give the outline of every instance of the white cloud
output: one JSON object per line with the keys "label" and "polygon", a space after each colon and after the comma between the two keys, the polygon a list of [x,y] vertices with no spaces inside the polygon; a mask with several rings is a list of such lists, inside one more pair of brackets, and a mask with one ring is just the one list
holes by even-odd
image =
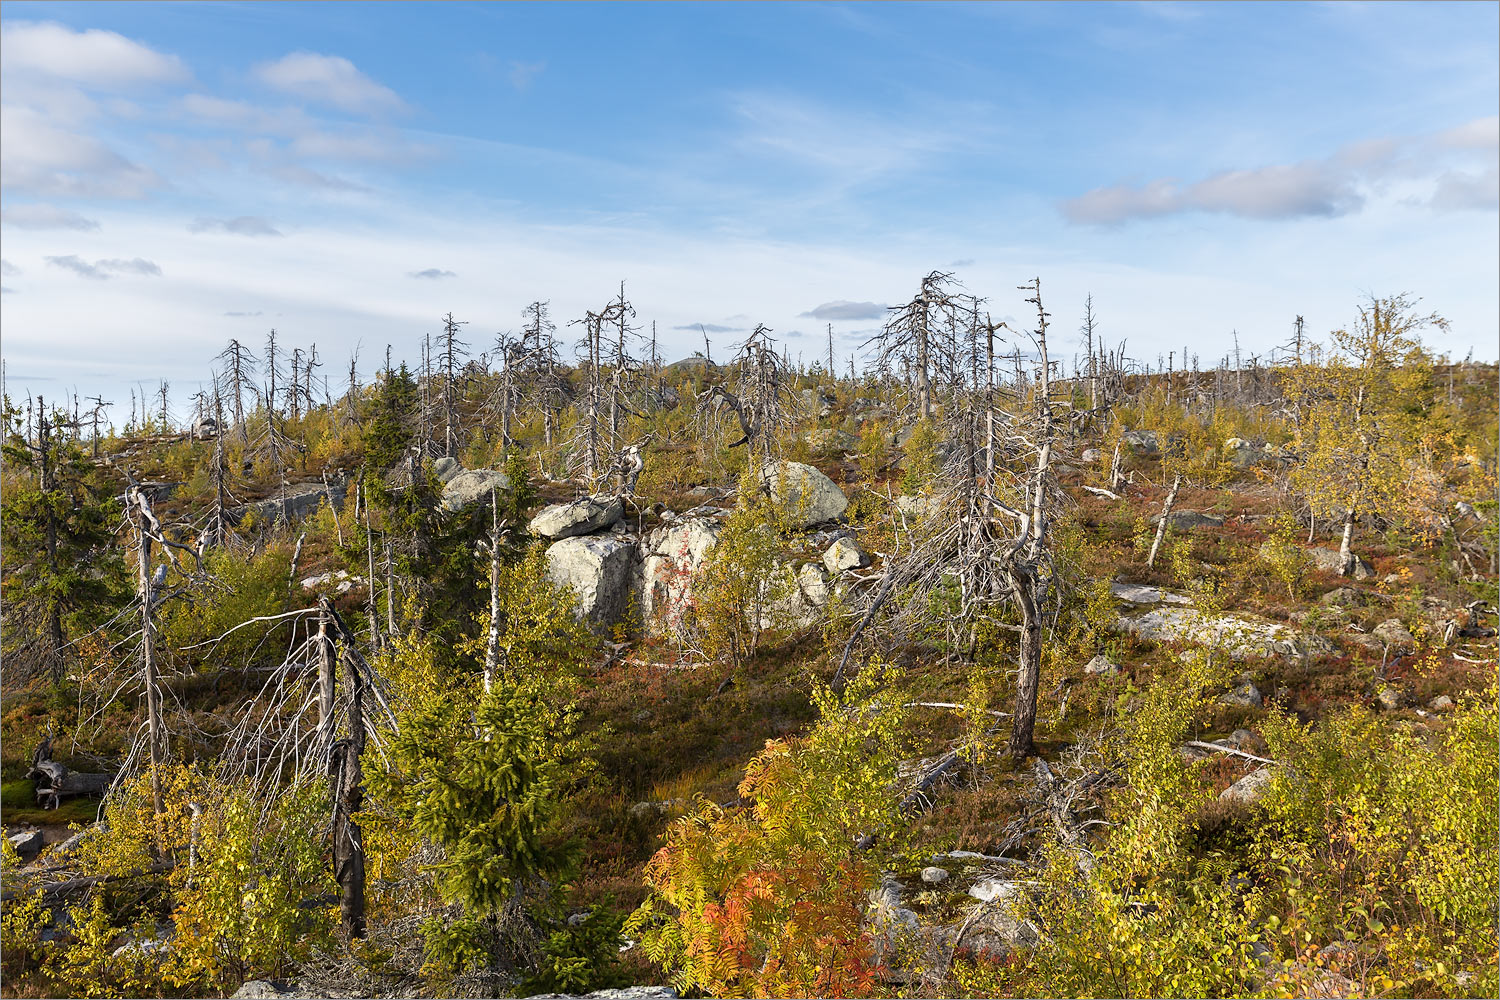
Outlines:
{"label": "white cloud", "polygon": [[254,237],[259,236],[271,236],[278,237],[282,235],[268,220],[257,216],[240,216],[228,219],[198,218],[188,226],[188,230],[194,233],[217,232]]}
{"label": "white cloud", "polygon": [[0,26],[0,62],[6,75],[27,74],[104,89],[144,84],[172,83],[188,79],[190,75],[182,61],[175,56],[163,54],[114,32],[98,29],[77,31],[53,22],[15,22]]}
{"label": "white cloud", "polygon": [[17,276],[22,273],[21,269],[7,260],[0,259],[0,276]]}
{"label": "white cloud", "polygon": [[0,106],[0,180],[7,189],[51,196],[138,198],[164,183],[154,171],[130,162],[97,139],[54,126],[40,113],[28,107]]}
{"label": "white cloud", "polygon": [[366,76],[346,58],[303,51],[291,53],[276,61],[259,65],[254,70],[255,76],[267,86],[311,103],[322,103],[351,113],[368,114],[406,110],[404,102],[390,89]]}
{"label": "white cloud", "polygon": [[97,231],[100,227],[98,222],[71,211],[47,203],[28,203],[0,209],[0,222],[7,226],[23,229],[41,230],[60,229],[83,231]]}
{"label": "white cloud", "polygon": [[[1376,138],[1346,145],[1325,159],[1224,171],[1189,184],[1174,178],[1160,178],[1137,184],[1119,184],[1098,188],[1060,203],[1062,212],[1071,222],[1103,225],[1192,212],[1220,213],[1247,219],[1268,220],[1342,216],[1360,211],[1392,180],[1424,182],[1436,188],[1429,204],[1436,209],[1494,208],[1493,183],[1495,148],[1500,141],[1499,118],[1480,118],[1445,131],[1422,136]],[[1477,174],[1453,168],[1456,161],[1471,160],[1474,153],[1487,154],[1490,166]]]}
{"label": "white cloud", "polygon": [[415,279],[436,280],[457,277],[456,273],[450,270],[446,270],[437,268],[430,268],[422,270],[408,272],[408,276]]}
{"label": "white cloud", "polygon": [[511,85],[518,91],[525,91],[530,87],[535,78],[543,72],[547,65],[545,61],[532,62],[510,61],[508,74]]}
{"label": "white cloud", "polygon": [[1447,172],[1439,177],[1430,204],[1435,209],[1442,211],[1483,210],[1496,210],[1500,205],[1500,171],[1493,166],[1485,172],[1476,174],[1454,171]]}

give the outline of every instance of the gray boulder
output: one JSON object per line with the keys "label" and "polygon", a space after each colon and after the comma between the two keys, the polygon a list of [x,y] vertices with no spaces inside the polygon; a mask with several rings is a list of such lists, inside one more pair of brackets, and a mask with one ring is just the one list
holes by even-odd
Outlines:
{"label": "gray boulder", "polygon": [[854,450],[858,444],[858,439],[849,432],[836,428],[814,428],[804,434],[804,440],[817,452],[828,453]]}
{"label": "gray boulder", "polygon": [[721,527],[716,522],[703,518],[693,518],[662,526],[649,534],[644,551],[641,602],[646,628],[654,632],[670,631],[678,627],[691,604],[693,576],[702,565],[717,542]]}
{"label": "gray boulder", "polygon": [[1253,683],[1245,682],[1219,698],[1220,703],[1232,707],[1259,708],[1263,706],[1263,698],[1261,692]]}
{"label": "gray boulder", "polygon": [[1439,712],[1447,711],[1453,708],[1454,703],[1452,698],[1447,695],[1438,695],[1428,702],[1427,707],[1430,711]]}
{"label": "gray boulder", "polygon": [[761,481],[792,526],[803,528],[838,519],[848,507],[848,500],[836,484],[824,474],[811,466],[800,463],[784,461],[767,464],[761,471]]}
{"label": "gray boulder", "polygon": [[11,835],[7,838],[23,862],[28,862],[35,858],[41,851],[45,843],[44,836],[41,830],[30,830]]}
{"label": "gray boulder", "polygon": [[[1308,556],[1315,568],[1324,572],[1339,573],[1342,565],[1339,549],[1327,547],[1316,547],[1307,550]],[[1352,575],[1354,579],[1361,580],[1374,576],[1374,569],[1368,562],[1356,556]]]}
{"label": "gray boulder", "polygon": [[511,485],[508,476],[501,470],[488,469],[484,470],[466,470],[458,473],[445,484],[440,507],[450,513],[461,510],[477,501],[487,500],[492,490],[506,490]]}
{"label": "gray boulder", "polygon": [[1259,801],[1268,789],[1273,774],[1269,768],[1262,768],[1239,779],[1221,792],[1218,797],[1220,802],[1248,807]]}
{"label": "gray boulder", "polygon": [[1236,437],[1231,437],[1225,441],[1223,446],[1226,457],[1234,467],[1244,468],[1257,463],[1266,457],[1264,452],[1250,441]]}
{"label": "gray boulder", "polygon": [[1110,587],[1112,595],[1119,600],[1132,604],[1146,605],[1163,603],[1181,605],[1191,605],[1191,599],[1185,595],[1154,586],[1124,582],[1111,582]]}
{"label": "gray boulder", "polygon": [[929,884],[939,884],[945,881],[950,877],[950,873],[945,869],[934,866],[930,866],[922,869],[920,876],[923,882]]}
{"label": "gray boulder", "polygon": [[1399,654],[1409,652],[1415,649],[1416,641],[1414,637],[1399,618],[1393,618],[1382,622],[1372,629],[1370,634],[1381,641],[1393,653]]}
{"label": "gray boulder", "polygon": [[821,568],[812,562],[801,566],[797,574],[797,587],[803,599],[812,607],[820,609],[826,606],[829,598],[828,580]]}
{"label": "gray boulder", "polygon": [[1224,614],[1210,615],[1191,608],[1158,606],[1140,615],[1120,618],[1119,627],[1139,638],[1155,642],[1182,642],[1224,649],[1232,659],[1240,660],[1277,657],[1294,662],[1332,652],[1332,645],[1315,633],[1304,633],[1282,624],[1246,616]]}
{"label": "gray boulder", "polygon": [[1130,451],[1138,455],[1149,456],[1158,454],[1160,449],[1158,438],[1154,431],[1131,430],[1124,433],[1121,437],[1121,443]]}
{"label": "gray boulder", "polygon": [[1397,687],[1390,685],[1383,685],[1374,698],[1383,710],[1390,711],[1395,711],[1403,707],[1406,701],[1402,691]]}
{"label": "gray boulder", "polygon": [[529,529],[532,534],[551,540],[558,540],[593,533],[609,527],[619,521],[623,515],[624,505],[620,498],[586,497],[575,501],[551,505],[543,509],[530,520]]}
{"label": "gray boulder", "polygon": [[632,541],[611,536],[584,536],[561,539],[547,549],[548,576],[554,583],[571,587],[577,596],[577,614],[598,627],[611,625],[623,619],[628,608],[639,552]]}
{"label": "gray boulder", "polygon": [[869,557],[848,537],[842,537],[835,540],[823,555],[822,561],[824,566],[831,575],[836,575],[842,572],[863,567],[869,564]]}
{"label": "gray boulder", "polygon": [[435,460],[433,464],[433,472],[439,483],[446,484],[463,471],[461,466],[457,459],[445,456]]}
{"label": "gray boulder", "polygon": [[1090,675],[1112,675],[1118,673],[1119,665],[1102,654],[1096,656],[1085,665],[1084,672]]}

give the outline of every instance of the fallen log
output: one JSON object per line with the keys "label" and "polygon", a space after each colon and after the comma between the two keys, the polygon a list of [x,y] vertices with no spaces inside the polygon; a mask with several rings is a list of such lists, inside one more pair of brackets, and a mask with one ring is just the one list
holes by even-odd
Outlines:
{"label": "fallen log", "polygon": [[168,872],[175,868],[175,861],[161,861],[143,870],[122,874],[95,876],[76,878],[50,884],[4,891],[0,896],[0,901],[6,901],[39,893],[47,901],[92,888],[99,885]]}

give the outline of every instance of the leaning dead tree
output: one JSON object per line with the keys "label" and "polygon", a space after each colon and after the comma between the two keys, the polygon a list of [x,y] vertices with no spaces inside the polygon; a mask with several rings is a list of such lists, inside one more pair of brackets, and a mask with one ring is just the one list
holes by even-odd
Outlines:
{"label": "leaning dead tree", "polygon": [[[946,629],[950,640],[973,634],[973,626],[981,619],[1018,636],[1018,676],[1010,752],[1019,759],[1032,755],[1044,629],[1056,606],[1050,532],[1063,498],[1051,474],[1052,455],[1058,431],[1047,345],[1048,315],[1043,307],[1038,279],[1022,287],[1037,310],[1037,328],[1028,334],[1035,351],[1035,371],[997,388],[994,472],[978,480],[975,448],[952,447],[938,482],[914,524],[900,519],[895,552],[887,554],[883,573],[862,579],[880,584],[868,598],[854,598],[857,620],[846,642],[833,683],[840,688],[855,650],[879,620],[890,643],[912,642],[936,628]],[[988,364],[995,359],[991,339],[998,328],[985,324],[983,352]],[[972,385],[984,385],[983,400],[996,382],[987,371],[969,379]],[[950,595],[947,611],[933,611],[944,603],[926,599],[939,592]],[[1012,608],[1019,622],[1001,619],[1002,605]]]}

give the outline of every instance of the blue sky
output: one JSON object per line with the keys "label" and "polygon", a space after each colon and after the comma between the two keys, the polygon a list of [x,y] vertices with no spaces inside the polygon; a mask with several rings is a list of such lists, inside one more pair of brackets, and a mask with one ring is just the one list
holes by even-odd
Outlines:
{"label": "blue sky", "polygon": [[408,359],[444,311],[469,321],[469,341],[482,350],[535,298],[549,299],[559,326],[606,302],[620,281],[671,357],[698,347],[703,323],[720,351],[760,321],[809,358],[821,354],[827,321],[845,358],[929,269],[951,269],[1000,316],[1025,312],[1015,285],[1040,274],[1064,355],[1074,349],[1084,295],[1093,294],[1104,335],[1142,358],[1186,348],[1208,364],[1227,350],[1233,330],[1251,352],[1283,342],[1297,313],[1319,334],[1348,321],[1362,294],[1410,291],[1454,322],[1436,347],[1492,359],[1497,354],[1497,112],[1500,108],[1500,4],[885,5],[69,4],[2,3],[0,67],[4,354],[12,390],[103,392],[122,403],[132,382],[167,377],[185,400],[229,336],[258,344],[273,325],[288,344],[316,344],[333,372],[359,344],[367,376],[387,343]]}

